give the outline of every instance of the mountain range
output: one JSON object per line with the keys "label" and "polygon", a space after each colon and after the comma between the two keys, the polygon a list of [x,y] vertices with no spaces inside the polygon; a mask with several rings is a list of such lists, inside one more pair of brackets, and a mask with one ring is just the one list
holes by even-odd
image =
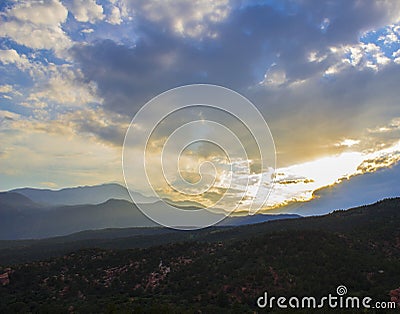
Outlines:
{"label": "mountain range", "polygon": [[[66,235],[86,230],[93,230],[109,228],[156,227],[161,227],[144,215],[135,203],[131,203],[126,189],[116,184],[108,184],[99,186],[64,189],[59,191],[28,189],[21,189],[0,193],[0,240],[25,239],[35,239]],[[252,216],[228,217],[219,223],[219,226],[225,226],[242,225],[262,222],[270,220],[294,218],[300,217],[299,215],[279,214],[268,215],[262,214]],[[150,210],[156,210],[164,204],[160,201],[152,203],[139,204]],[[176,205],[189,209],[197,209],[196,203],[180,202]],[[143,197],[146,202],[150,199]]]}
{"label": "mountain range", "polygon": [[[55,190],[26,188],[16,189],[6,192],[0,192],[0,239],[33,239],[65,235],[86,230],[95,230],[107,228],[157,227],[158,225],[149,219],[134,205],[126,188],[115,183],[92,186],[85,186]],[[222,221],[218,226],[234,226],[252,224],[275,219],[296,218],[300,216],[321,215],[329,213],[336,209],[344,209],[374,202],[380,199],[400,195],[400,186],[397,181],[400,174],[400,163],[388,169],[384,169],[343,180],[340,184],[324,187],[314,192],[313,199],[307,202],[293,203],[281,208],[270,210],[268,215],[262,214],[251,216],[229,217]],[[156,209],[160,204],[156,198],[144,196],[139,193],[130,191],[137,203]],[[177,207],[194,208],[201,206],[196,203],[185,201],[174,203]]]}
{"label": "mountain range", "polygon": [[[15,192],[24,195],[36,203],[48,206],[71,205],[94,204],[98,204],[103,203],[111,199],[131,201],[131,198],[126,188],[116,183],[110,183],[93,186],[85,186],[61,189],[59,190],[41,189],[29,188],[23,188],[11,190],[10,192]],[[137,203],[153,203],[157,201],[157,198],[147,197],[137,192],[130,191],[131,193]]]}

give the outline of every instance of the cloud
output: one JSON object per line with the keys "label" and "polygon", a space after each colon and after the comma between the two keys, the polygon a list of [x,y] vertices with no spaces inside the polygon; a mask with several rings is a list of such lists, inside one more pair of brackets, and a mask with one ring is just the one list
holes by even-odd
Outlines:
{"label": "cloud", "polygon": [[[246,91],[248,87],[260,81],[266,71],[268,63],[262,59],[274,58],[276,51],[267,51],[263,48],[270,40],[275,41],[274,29],[284,28],[286,22],[285,18],[280,19],[275,17],[273,9],[267,7],[260,9],[252,9],[251,12],[239,11],[226,22],[221,22],[218,31],[220,35],[218,40],[210,39],[204,39],[200,42],[195,39],[186,40],[176,35],[174,31],[165,32],[148,19],[142,19],[138,21],[138,31],[141,35],[133,47],[121,45],[109,40],[96,43],[92,45],[76,45],[73,49],[76,61],[80,64],[86,77],[97,82],[102,97],[106,99],[105,106],[120,113],[132,114],[140,106],[154,96],[167,89],[184,84],[204,82],[222,85],[241,91]],[[247,24],[254,29],[254,35],[248,36],[242,29],[241,24]],[[253,72],[261,68],[262,75]]]}
{"label": "cloud", "polygon": [[0,85],[0,93],[9,93],[13,91],[13,87],[11,85],[7,84],[5,85]]}
{"label": "cloud", "polygon": [[340,47],[342,48],[337,50],[344,55],[348,54],[348,57],[342,58],[339,62],[339,64],[334,65],[329,68],[326,73],[328,74],[335,74],[339,69],[342,70],[348,65],[356,68],[362,70],[366,68],[370,68],[377,71],[377,70],[390,63],[392,60],[385,55],[381,48],[377,45],[373,43],[360,43],[354,46],[350,46]]}
{"label": "cloud", "polygon": [[[140,35],[133,46],[127,46],[108,40],[96,42],[91,45],[76,45],[73,49],[75,61],[79,64],[86,79],[96,83],[105,109],[131,117],[142,105],[161,92],[180,85],[195,83],[208,83],[226,86],[242,93],[255,103],[266,116],[277,142],[280,162],[284,165],[337,152],[342,148],[332,145],[344,138],[358,138],[362,130],[387,119],[387,111],[396,114],[398,106],[395,84],[399,69],[394,62],[389,62],[382,54],[381,48],[366,44],[360,44],[359,37],[362,32],[391,23],[395,20],[391,5],[362,2],[338,1],[334,3],[320,2],[311,6],[303,2],[288,15],[268,5],[249,5],[238,8],[233,4],[229,4],[226,12],[212,22],[208,21],[207,9],[201,10],[194,23],[202,21],[218,34],[218,38],[185,35],[183,39],[171,26],[180,15],[170,13],[178,10],[190,20],[195,7],[205,3],[168,5],[169,11],[156,10],[154,2],[131,2],[130,7],[135,10],[136,33]],[[374,61],[370,66],[359,66],[344,64],[343,60],[351,47],[355,47],[354,53],[361,53],[357,49],[364,49]],[[327,17],[329,24],[322,33],[320,25]],[[337,70],[326,76],[326,71],[334,66]],[[377,68],[370,71],[375,63]],[[158,27],[166,24],[168,28]],[[139,13],[147,11],[147,15]]]}
{"label": "cloud", "polygon": [[[118,118],[113,118],[113,122],[109,122],[110,116],[102,114],[100,110],[85,111],[61,114],[54,119],[42,121],[4,110],[0,110],[0,131],[2,135],[2,153],[0,157],[0,173],[4,179],[0,184],[0,189],[7,189],[11,187],[30,186],[42,186],[42,182],[56,182],[60,186],[72,186],[82,184],[97,184],[101,182],[122,181],[121,164],[120,165],[121,148],[111,145],[106,140],[107,128],[113,128],[117,129]],[[96,124],[96,128],[101,130],[105,133],[104,140],[94,136],[89,130],[83,130],[86,121],[90,125]],[[29,156],[29,162],[25,156]],[[78,125],[82,128],[78,130]]]}
{"label": "cloud", "polygon": [[314,197],[310,202],[292,203],[287,206],[268,211],[270,213],[283,213],[281,212],[297,213],[301,215],[320,215],[329,213],[336,209],[346,209],[367,204],[374,203],[378,200],[393,197],[398,197],[400,190],[398,183],[398,179],[400,174],[400,164],[397,164],[392,167],[381,169],[375,172],[355,176],[343,181],[339,184],[322,188],[314,192]]}
{"label": "cloud", "polygon": [[97,4],[95,0],[72,0],[72,2],[67,3],[67,6],[77,21],[82,22],[96,23],[97,21],[105,19],[104,18],[102,5]]}
{"label": "cloud", "polygon": [[75,71],[68,65],[63,65],[59,66],[53,65],[48,65],[46,74],[47,78],[42,84],[37,86],[36,90],[27,97],[27,102],[32,102],[41,103],[45,101],[49,103],[54,103],[62,104],[66,106],[77,106],[81,107],[88,103],[94,102],[97,103],[102,101],[96,95],[96,86],[92,83],[82,83],[82,78],[79,71]]}
{"label": "cloud", "polygon": [[20,56],[16,50],[12,49],[8,49],[6,50],[0,50],[0,62],[6,65],[10,64],[14,64],[18,67],[22,69],[26,69],[29,65],[29,61],[24,55]]}
{"label": "cloud", "polygon": [[[10,67],[14,65],[20,70],[29,75],[33,83],[26,88],[23,85],[18,87],[23,93],[16,90],[12,92],[19,97],[19,105],[30,108],[54,108],[55,104],[64,106],[55,108],[60,111],[65,110],[70,107],[78,107],[82,108],[88,104],[93,103],[101,103],[102,99],[97,96],[96,84],[93,82],[87,82],[84,78],[80,70],[69,63],[57,64],[30,58],[25,55],[19,55],[17,51],[13,49],[7,50],[0,50],[0,62],[4,64],[4,69],[9,73],[13,73]],[[19,85],[17,81],[14,87]]]}
{"label": "cloud", "polygon": [[57,25],[64,22],[66,20],[68,12],[66,8],[62,4],[62,3],[56,0],[49,0],[47,1],[22,1],[16,5],[6,12],[8,18],[14,18],[22,22],[31,23],[37,25],[51,25],[49,26]]}
{"label": "cloud", "polygon": [[[17,74],[18,79],[13,85],[15,86],[21,84],[21,76],[29,75],[31,79],[38,82],[45,78],[48,72],[51,72],[51,68],[54,67],[54,64],[50,64],[47,66],[46,64],[36,60],[34,60],[25,54],[19,53],[14,49],[7,49],[5,50],[0,50],[0,61],[3,65],[4,73],[3,72],[4,78],[13,80],[13,75],[15,72],[15,68],[22,72]],[[7,78],[9,74],[12,78]]]}
{"label": "cloud", "polygon": [[397,51],[393,53],[393,57],[395,58],[394,61],[395,63],[400,64],[400,49],[398,50]]}
{"label": "cloud", "polygon": [[397,137],[396,143],[388,147],[376,151],[370,154],[369,158],[365,158],[361,164],[359,165],[357,170],[361,173],[374,172],[382,168],[390,167],[400,161],[400,142]]}
{"label": "cloud", "polygon": [[[307,162],[302,164],[298,164],[287,167],[278,168],[275,174],[275,184],[267,203],[263,210],[267,212],[271,210],[289,212],[296,208],[295,203],[307,202],[305,206],[297,204],[298,207],[312,208],[312,204],[323,204],[325,200],[319,201],[314,201],[326,192],[343,189],[342,185],[346,186],[350,182],[356,182],[364,179],[357,179],[362,175],[373,173],[382,169],[390,167],[395,167],[399,168],[397,164],[400,160],[400,142],[397,138],[397,142],[389,147],[372,152],[345,152],[338,155],[322,158]],[[325,207],[325,213],[338,207]],[[326,201],[334,201],[329,196]],[[350,189],[345,195],[353,193]],[[357,205],[364,202],[357,200]],[[378,181],[373,184],[378,185]],[[267,190],[268,186],[263,188]],[[354,204],[346,206],[349,207]]]}
{"label": "cloud", "polygon": [[335,146],[340,147],[342,146],[347,147],[352,147],[360,143],[360,140],[349,139],[345,139],[341,141],[340,142],[335,144]]}
{"label": "cloud", "polygon": [[369,159],[365,160],[358,166],[357,171],[358,169],[361,173],[374,172],[378,170],[378,169],[385,168],[395,163],[399,160],[400,160],[400,153],[398,152],[394,152],[396,153],[390,155],[386,155],[373,159]]}
{"label": "cloud", "polygon": [[88,29],[84,29],[80,32],[87,34],[93,33],[94,31],[95,30],[90,28]]}
{"label": "cloud", "polygon": [[[61,186],[75,186],[84,182],[88,184],[97,184],[101,182],[108,182],[117,180],[122,182],[122,175],[120,169],[120,150],[91,140],[81,135],[74,135],[66,136],[61,133],[49,133],[44,130],[37,130],[29,128],[27,123],[24,129],[14,131],[12,138],[8,137],[2,139],[2,149],[8,149],[7,155],[0,157],[0,172],[4,180],[0,184],[0,189],[24,186],[42,186],[41,182],[56,182]],[[29,162],[25,157],[29,155]]]}
{"label": "cloud", "polygon": [[123,19],[122,21],[120,9],[116,6],[112,6],[110,15],[108,16],[107,21],[107,22],[114,25],[118,25],[122,23]]}
{"label": "cloud", "polygon": [[[135,48],[119,46],[113,48],[111,43],[100,43],[91,48],[87,46],[85,51],[86,63],[92,61],[99,70],[107,69],[108,64],[100,65],[97,61],[112,63],[111,58],[124,57],[127,64],[126,70],[115,67],[125,79],[121,85],[130,87],[128,70],[147,78],[146,85],[154,85],[153,92],[149,93],[147,87],[141,92],[136,89],[134,93],[142,101],[170,87],[190,82],[204,81],[225,85],[243,92],[249,86],[262,80],[270,65],[275,61],[280,71],[269,74],[269,80],[278,84],[300,81],[321,73],[336,55],[329,52],[330,47],[356,42],[360,30],[369,29],[394,20],[395,3],[376,4],[372,2],[365,3],[342,1],[331,4],[323,2],[311,6],[302,2],[292,14],[286,15],[267,5],[251,6],[251,1],[239,8],[235,2],[219,1],[210,5],[208,1],[198,1],[194,2],[180,1],[172,3],[165,1],[118,1],[114,7],[129,7],[136,15],[137,32],[141,37]],[[204,39],[200,43],[197,36],[186,35],[187,31],[197,29],[199,24],[203,30],[212,27],[212,31],[221,35],[217,40]],[[179,40],[179,35],[174,28],[181,18],[185,36],[195,40]],[[320,23],[326,20],[330,20],[326,32],[321,32]],[[95,54],[98,48],[107,50],[99,56],[92,58],[91,54]],[[312,62],[307,59],[311,53],[321,56]],[[85,73],[92,71],[89,64],[84,66]],[[29,15],[13,14],[17,17],[26,19]],[[143,65],[134,60],[146,60]],[[127,92],[121,87],[118,92]],[[24,8],[25,12],[34,5]],[[285,1],[282,6],[290,6]],[[129,98],[121,94],[120,98]],[[61,14],[57,20],[63,19]],[[56,22],[56,18],[48,20]],[[101,75],[98,80],[103,80]]]}
{"label": "cloud", "polygon": [[109,146],[121,147],[125,133],[130,121],[123,116],[104,112],[101,108],[89,109],[79,110],[61,115],[58,120],[58,123],[67,125],[76,132],[84,134],[93,138],[93,140],[102,142]]}
{"label": "cloud", "polygon": [[106,22],[111,24],[114,25],[120,25],[122,22],[127,21],[132,21],[133,19],[132,15],[136,14],[135,13],[135,8],[134,10],[133,5],[130,1],[122,0],[110,0],[110,2],[107,6],[106,4],[105,7],[108,13],[107,12],[107,17]]}
{"label": "cloud", "polygon": [[[63,137],[74,139],[67,144],[76,146],[74,158],[78,158],[78,149],[85,149],[83,142],[90,139],[90,147],[99,152],[102,144],[107,151],[120,147],[127,124],[137,110],[153,97],[164,91],[184,84],[203,83],[222,85],[238,91],[253,101],[267,119],[277,144],[279,168],[287,170],[279,183],[281,195],[275,202],[285,201],[285,197],[297,199],[306,199],[321,182],[305,173],[296,173],[291,166],[317,160],[329,155],[337,156],[348,153],[362,154],[380,151],[394,143],[398,134],[393,117],[400,116],[397,91],[400,57],[397,45],[399,33],[399,1],[319,1],[315,3],[283,1],[278,5],[273,1],[123,1],[65,1],[45,0],[40,2],[14,2],[0,15],[0,36],[11,39],[9,49],[0,51],[0,61],[6,70],[16,66],[30,75],[29,90],[15,106],[30,119],[3,113],[2,124],[13,127],[3,132],[17,132],[16,143],[20,138],[19,128],[25,128],[49,145],[58,144],[41,134],[47,132],[61,142]],[[374,155],[358,171],[372,171],[393,161],[388,157],[378,157]],[[25,148],[18,144],[19,153],[25,155],[30,152],[39,159],[39,154],[52,156],[50,149]],[[204,146],[200,156],[213,157],[213,150]],[[373,42],[367,40],[375,30],[379,39]],[[13,82],[1,82],[2,86],[19,86]],[[69,59],[65,64],[55,56]],[[61,155],[67,153],[56,147],[56,151]],[[54,181],[43,177],[39,182]],[[114,42],[100,38],[115,38]],[[98,38],[94,41],[85,42],[89,38]],[[293,186],[299,187],[293,195]],[[38,169],[44,168],[41,160]],[[28,143],[26,137],[21,143]],[[17,48],[23,45],[29,48]]]}
{"label": "cloud", "polygon": [[40,185],[48,188],[55,189],[59,187],[60,186],[56,183],[54,182],[50,182],[46,181],[44,182],[40,182]]}
{"label": "cloud", "polygon": [[398,118],[394,118],[386,125],[382,126],[382,125],[372,129],[369,129],[368,132],[372,134],[376,134],[387,133],[391,132],[398,131],[400,130],[400,117],[396,117]]}
{"label": "cloud", "polygon": [[280,69],[276,65],[274,62],[269,69],[265,72],[264,79],[258,84],[270,87],[273,86],[278,86],[283,85],[286,81],[286,74],[284,70]]}
{"label": "cloud", "polygon": [[43,27],[25,23],[21,23],[18,21],[10,21],[8,22],[4,22],[0,31],[0,36],[5,37],[9,37],[19,44],[24,45],[31,48],[38,49],[53,49],[56,51],[66,48],[70,46],[70,41],[63,31],[58,27],[49,27],[47,26]]}
{"label": "cloud", "polygon": [[[385,124],[393,118],[400,115],[400,109],[397,104],[396,87],[395,81],[400,69],[398,65],[391,64],[377,72],[369,69],[361,70],[350,68],[337,73],[333,79],[318,77],[309,78],[306,82],[296,85],[289,85],[276,89],[256,89],[250,98],[257,104],[265,104],[259,107],[266,116],[277,146],[278,162],[283,165],[331,154],[339,153],[344,147],[333,145],[345,138],[353,138],[357,140],[367,137],[366,130],[380,124]],[[367,141],[362,148],[367,149]],[[374,142],[370,141],[369,146]]]}
{"label": "cloud", "polygon": [[[0,110],[0,120],[4,126],[7,122],[8,121],[14,121],[18,119],[19,119],[20,115],[16,113],[6,110]],[[3,125],[2,126],[3,128]]]}
{"label": "cloud", "polygon": [[218,23],[225,20],[229,15],[231,8],[229,0],[220,0],[214,1],[202,0],[198,1],[174,0],[138,0],[130,3],[133,10],[140,16],[145,19],[160,25],[166,26],[176,35],[192,37],[196,38],[201,37],[214,37],[219,35],[212,27]]}
{"label": "cloud", "polygon": [[58,53],[71,45],[71,41],[61,28],[61,24],[66,21],[68,12],[61,2],[54,0],[48,0],[39,2],[25,1],[18,3],[6,10],[4,14],[0,18],[1,23],[0,34],[1,37],[9,37],[17,43],[35,49],[52,49]]}

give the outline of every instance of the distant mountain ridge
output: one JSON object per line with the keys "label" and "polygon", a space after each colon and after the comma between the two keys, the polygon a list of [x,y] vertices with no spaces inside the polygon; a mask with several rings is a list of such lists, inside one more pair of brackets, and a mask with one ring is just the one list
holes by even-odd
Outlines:
{"label": "distant mountain ridge", "polygon": [[132,203],[125,200],[116,200],[112,199],[100,204],[65,205],[54,207],[23,207],[25,210],[20,210],[16,207],[8,209],[2,209],[0,212],[0,239],[19,239],[42,238],[65,235],[89,229],[118,228],[136,227],[143,226],[148,227],[157,225],[149,219]]}
{"label": "distant mountain ridge", "polygon": [[[37,203],[52,206],[67,205],[100,204],[106,202],[107,200],[114,199],[125,200],[131,202],[131,198],[128,191],[125,187],[115,183],[109,183],[100,185],[75,187],[58,190],[27,188],[23,188],[11,190],[10,192],[15,192],[25,196]],[[141,195],[140,193],[131,191],[131,193],[134,197],[136,203],[152,203],[157,201],[157,199]]]}
{"label": "distant mountain ridge", "polygon": [[[35,239],[66,235],[87,230],[95,230],[109,228],[118,228],[161,227],[142,213],[142,212],[136,205],[126,200],[120,199],[109,199],[102,203],[98,204],[87,204],[52,206],[48,205],[41,205],[31,200],[27,197],[21,194],[14,192],[8,192],[4,193],[0,193],[0,240],[27,239]],[[217,225],[222,226],[236,226],[263,222],[271,220],[281,219],[298,218],[298,215],[267,215],[263,214],[251,216],[231,217],[226,218],[221,214],[222,221]],[[145,206],[150,210],[157,210],[163,207],[163,202],[159,201],[155,203],[141,204],[140,207]],[[43,203],[44,198],[40,199]],[[190,207],[185,207],[189,210]]]}
{"label": "distant mountain ridge", "polygon": [[5,210],[16,209],[18,210],[31,209],[39,207],[40,206],[32,201],[32,200],[25,196],[21,194],[13,192],[0,192],[0,212]]}

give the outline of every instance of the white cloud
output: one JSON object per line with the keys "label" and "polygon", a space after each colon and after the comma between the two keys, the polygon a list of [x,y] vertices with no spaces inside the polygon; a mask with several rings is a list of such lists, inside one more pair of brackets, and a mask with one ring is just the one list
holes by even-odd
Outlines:
{"label": "white cloud", "polygon": [[313,51],[309,54],[308,61],[311,62],[319,62],[330,56],[332,60],[336,60],[336,62],[332,62],[328,68],[324,72],[325,75],[334,75],[346,69],[350,66],[362,71],[367,68],[373,69],[375,71],[379,71],[392,62],[396,63],[400,63],[399,53],[395,52],[390,56],[385,55],[386,48],[392,49],[392,45],[400,43],[400,26],[396,24],[383,26],[379,31],[385,33],[374,41],[366,42],[369,35],[374,34],[379,30],[370,30],[362,33],[358,43],[334,46],[330,47],[330,52],[326,55],[322,56],[318,55],[319,52]]}
{"label": "white cloud", "polygon": [[393,118],[390,122],[389,124],[383,126],[379,126],[375,128],[371,129],[368,129],[368,132],[371,133],[384,133],[391,132],[395,131],[400,130],[400,118]]}
{"label": "white cloud", "polygon": [[94,32],[94,29],[90,29],[92,28],[88,29],[84,29],[80,32],[84,33],[89,34]]}
{"label": "white cloud", "polygon": [[21,2],[6,10],[4,15],[0,19],[2,26],[0,29],[0,37],[8,37],[20,44],[35,49],[52,49],[57,52],[63,50],[71,45],[71,41],[61,28],[61,24],[65,22],[67,17],[68,11],[59,1],[53,0],[36,2]]}
{"label": "white cloud", "polygon": [[20,118],[20,115],[16,113],[9,111],[0,109],[0,121],[2,122],[1,125],[3,128],[3,123],[5,120],[9,120],[12,121]]}
{"label": "white cloud", "polygon": [[264,77],[263,81],[260,82],[261,85],[272,86],[278,86],[284,84],[286,81],[286,74],[284,70],[277,65],[278,64],[273,63],[269,68],[265,74]]}
{"label": "white cloud", "polygon": [[373,59],[367,61],[367,67],[370,61],[372,64],[377,66],[389,64],[390,60],[389,58],[385,56],[381,49],[378,45],[372,43],[368,43],[368,44],[362,46],[368,58],[369,57]]}
{"label": "white cloud", "polygon": [[325,71],[325,75],[331,75],[336,74],[349,67],[350,66],[355,68],[361,70],[368,68],[378,71],[384,67],[392,62],[396,62],[395,58],[393,60],[385,55],[381,47],[374,43],[365,43],[359,42],[358,44],[352,45],[344,45],[336,47],[331,47],[331,52],[333,56],[335,56],[338,61],[328,67]]}
{"label": "white cloud", "polygon": [[215,37],[217,34],[209,28],[211,24],[221,22],[227,18],[231,10],[230,4],[229,0],[219,0],[215,1],[203,0],[194,1],[178,0],[160,0],[142,1],[136,1],[133,9],[140,11],[149,20],[166,24],[174,32],[183,36],[196,37]]}
{"label": "white cloud", "polygon": [[351,147],[360,143],[360,140],[349,139],[345,139],[340,142],[335,144],[335,146],[339,147],[343,146],[347,147]]}
{"label": "white cloud", "polygon": [[13,91],[13,89],[11,85],[5,84],[7,85],[0,85],[0,93],[9,93]]}
{"label": "white cloud", "polygon": [[54,102],[60,104],[71,106],[83,106],[88,103],[93,102],[102,102],[96,95],[96,86],[92,83],[84,84],[80,83],[81,75],[79,71],[73,71],[68,65],[61,66],[49,65],[47,69],[49,77],[44,82],[44,83],[38,86],[36,91],[31,93],[27,99],[30,102],[38,103],[41,108],[43,102]]}
{"label": "white cloud", "polygon": [[399,40],[398,36],[393,30],[389,29],[387,34],[380,36],[378,40],[381,41],[386,45],[388,45],[399,42]]}
{"label": "white cloud", "polygon": [[8,17],[13,17],[21,21],[32,23],[36,25],[57,25],[61,23],[65,22],[68,12],[66,8],[62,4],[62,3],[56,0],[50,0],[48,1],[31,1],[21,2],[8,11]]}
{"label": "white cloud", "polygon": [[322,32],[326,32],[331,22],[330,22],[329,18],[324,18],[320,25],[320,29]]}
{"label": "white cloud", "polygon": [[12,21],[8,22],[4,22],[0,31],[0,36],[5,37],[9,37],[19,44],[24,45],[31,48],[38,49],[53,49],[56,51],[69,47],[71,43],[69,39],[60,27],[47,26],[43,27],[39,27],[33,24],[23,23],[16,21]]}
{"label": "white cloud", "polygon": [[117,6],[113,6],[111,10],[111,14],[109,16],[107,20],[107,22],[114,25],[118,25],[122,23],[121,13],[119,8]]}
{"label": "white cloud", "polygon": [[394,52],[392,56],[394,57],[394,62],[398,64],[400,64],[400,49],[398,50],[395,52]]}
{"label": "white cloud", "polygon": [[114,25],[118,25],[122,23],[122,22],[126,20],[130,21],[133,19],[132,15],[134,14],[135,8],[131,8],[127,5],[132,3],[126,0],[109,0],[110,4],[107,8],[107,22]]}
{"label": "white cloud", "polygon": [[81,22],[85,22],[94,23],[99,20],[104,20],[103,9],[102,5],[97,4],[95,0],[73,0],[69,7],[70,10],[74,16],[77,21]]}
{"label": "white cloud", "polygon": [[360,65],[364,55],[364,52],[361,45],[357,46],[349,46],[344,49],[349,55],[348,61],[352,66],[356,66]]}
{"label": "white cloud", "polygon": [[326,59],[327,57],[326,53],[321,55],[319,52],[315,51],[313,51],[309,53],[308,60],[310,62],[314,62],[319,63]]}
{"label": "white cloud", "polygon": [[393,52],[392,56],[396,58],[399,57],[400,57],[400,49],[398,50],[394,52]]}
{"label": "white cloud", "polygon": [[6,65],[10,64],[14,64],[18,67],[22,69],[26,69],[29,65],[29,61],[24,55],[20,56],[16,50],[12,49],[8,49],[6,50],[0,50],[0,62]]}
{"label": "white cloud", "polygon": [[[94,96],[90,97],[90,89],[87,88],[87,85],[75,83],[76,76],[67,64],[58,66],[54,64],[44,64],[30,60],[24,55],[20,55],[16,50],[12,49],[0,50],[0,62],[7,66],[14,65],[19,69],[28,73],[34,81],[35,83],[32,89],[33,91],[28,99],[31,102],[24,101],[20,103],[27,107],[43,107],[43,99],[57,101],[63,103],[73,100],[72,102],[87,100],[92,100]],[[14,90],[15,94],[22,96],[22,94]],[[33,101],[38,104],[31,103]]]}

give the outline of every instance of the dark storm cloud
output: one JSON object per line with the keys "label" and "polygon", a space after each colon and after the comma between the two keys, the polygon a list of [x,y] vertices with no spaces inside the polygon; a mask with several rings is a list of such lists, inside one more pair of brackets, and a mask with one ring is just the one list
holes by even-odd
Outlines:
{"label": "dark storm cloud", "polygon": [[[218,39],[203,38],[201,41],[194,38],[183,38],[167,30],[157,23],[150,22],[142,18],[137,21],[139,40],[134,48],[117,44],[109,40],[98,42],[92,45],[76,46],[73,51],[76,59],[81,65],[86,78],[98,82],[100,94],[106,99],[105,105],[108,109],[122,113],[132,114],[132,107],[142,106],[143,102],[165,90],[179,85],[201,82],[219,84],[241,91],[261,80],[263,75],[272,62],[276,62],[283,67],[289,80],[296,80],[306,78],[323,70],[329,61],[318,63],[309,63],[306,55],[313,50],[323,53],[332,45],[351,43],[355,43],[360,30],[380,23],[387,14],[371,1],[360,2],[340,1],[323,3],[322,1],[305,6],[305,10],[300,6],[295,14],[287,15],[268,6],[253,6],[235,10],[226,21],[217,26]],[[318,28],[324,18],[330,18],[330,23],[325,33]]]}
{"label": "dark storm cloud", "polygon": [[98,124],[92,121],[78,121],[78,131],[91,134],[95,134],[98,139],[104,142],[119,146],[122,146],[124,138],[125,133],[125,129],[115,125],[105,127]]}
{"label": "dark storm cloud", "polygon": [[[298,1],[289,12],[265,5],[246,6],[234,9],[224,21],[210,26],[219,34],[217,38],[200,38],[182,37],[161,24],[165,19],[158,23],[149,21],[132,2],[133,8],[137,10],[136,20],[138,40],[133,48],[107,40],[88,45],[73,47],[74,57],[81,67],[86,79],[97,83],[100,96],[104,99],[104,109],[131,116],[146,102],[163,91],[186,84],[203,83],[222,85],[242,93],[255,103],[267,117],[278,144],[278,149],[288,161],[291,156],[307,155],[318,146],[320,154],[331,149],[327,142],[373,124],[371,115],[376,111],[373,117],[383,120],[389,111],[377,109],[378,104],[393,111],[397,103],[395,82],[399,72],[398,65],[390,65],[376,73],[370,69],[358,69],[349,67],[330,78],[323,78],[324,70],[340,61],[338,55],[331,52],[330,47],[357,43],[360,32],[386,24],[390,21],[393,8],[373,1]],[[285,81],[280,87],[256,85],[264,79],[264,74],[273,63],[285,73]],[[314,51],[325,58],[319,62],[308,62],[309,54]],[[291,84],[306,79],[306,83],[295,86]]]}
{"label": "dark storm cloud", "polygon": [[[250,47],[251,41],[242,34],[227,43],[227,39],[217,40],[206,39],[199,43],[192,39],[185,40],[169,33],[164,33],[147,25],[146,30],[134,48],[118,45],[111,41],[104,41],[91,46],[74,47],[75,56],[80,63],[87,79],[97,82],[100,94],[105,100],[105,105],[107,109],[121,113],[131,115],[148,100],[162,92],[171,88],[192,83],[213,83],[239,89],[255,81],[251,70],[252,60],[258,60],[261,53],[258,49]],[[243,45],[247,45],[250,50],[245,53],[241,52]]]}

